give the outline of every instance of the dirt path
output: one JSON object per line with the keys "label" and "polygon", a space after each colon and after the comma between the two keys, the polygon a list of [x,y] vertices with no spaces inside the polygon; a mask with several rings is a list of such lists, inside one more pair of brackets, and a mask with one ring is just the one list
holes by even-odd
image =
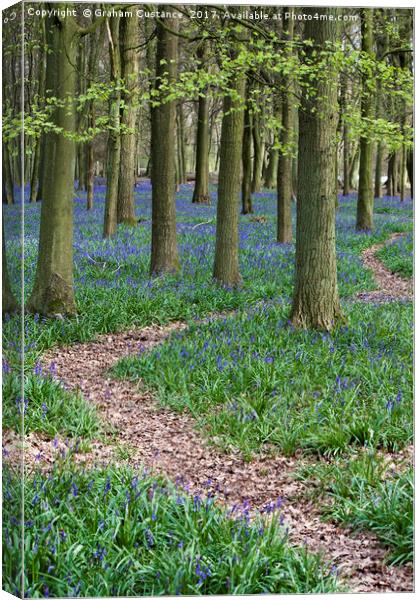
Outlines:
{"label": "dirt path", "polygon": [[[260,509],[281,499],[281,507],[292,543],[305,543],[310,550],[325,552],[325,558],[336,566],[339,574],[353,592],[413,591],[413,575],[411,566],[390,567],[383,564],[386,553],[371,534],[352,534],[349,529],[322,522],[318,510],[304,499],[305,485],[295,480],[293,474],[297,466],[307,459],[279,456],[260,456],[247,463],[237,454],[226,455],[207,445],[203,437],[197,431],[195,421],[187,413],[179,414],[160,407],[149,394],[140,393],[136,386],[130,382],[110,379],[107,373],[111,366],[125,356],[153,348],[174,331],[186,327],[179,322],[165,327],[156,326],[99,337],[96,341],[54,349],[44,356],[45,364],[55,363],[57,375],[66,387],[80,390],[87,400],[95,404],[105,422],[113,425],[118,431],[108,444],[95,441],[91,453],[74,455],[75,460],[98,464],[119,461],[115,446],[127,454],[127,462],[134,467],[142,465],[165,474],[189,491],[214,491],[231,506],[248,502],[253,509]],[[60,448],[53,449],[51,442],[32,434],[26,442],[29,455],[37,453],[38,459],[50,463]],[[371,261],[376,272],[374,253],[378,250],[378,246],[364,253],[364,261]],[[388,294],[391,288],[384,285],[389,276],[376,273],[378,282]]]}
{"label": "dirt path", "polygon": [[361,292],[355,296],[361,300],[368,302],[383,302],[407,300],[412,300],[413,294],[413,283],[411,279],[403,278],[391,272],[375,255],[383,246],[391,244],[396,240],[406,235],[405,233],[394,233],[384,242],[371,246],[362,253],[362,261],[364,266],[372,270],[379,289],[369,292]]}

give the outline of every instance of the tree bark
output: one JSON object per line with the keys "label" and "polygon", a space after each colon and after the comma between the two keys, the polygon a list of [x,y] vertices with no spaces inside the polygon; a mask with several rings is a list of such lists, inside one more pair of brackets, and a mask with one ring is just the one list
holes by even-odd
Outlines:
{"label": "tree bark", "polygon": [[[152,109],[152,135],[151,139],[152,161],[152,219],[151,274],[156,275],[168,272],[176,272],[179,268],[179,262],[176,235],[175,175],[176,101],[165,101],[165,92],[161,90],[161,85],[166,84],[170,86],[177,78],[178,42],[177,36],[171,33],[158,22],[157,27],[156,72],[155,87],[158,92],[157,100],[161,103]],[[178,18],[166,18],[165,25],[173,31],[178,31]]]}
{"label": "tree bark", "polygon": [[[299,144],[296,255],[296,271],[291,321],[296,327],[331,330],[342,317],[338,295],[335,238],[335,195],[336,189],[335,174],[333,166],[336,153],[336,133],[338,117],[337,88],[331,83],[337,81],[337,75],[332,65],[313,81],[309,80],[309,86],[315,88],[315,97],[303,88],[302,104],[299,113]],[[312,39],[316,49],[325,47],[327,40],[333,43],[337,40],[338,26],[336,21],[317,22],[311,19],[305,23],[305,39]],[[307,51],[312,61],[317,61],[319,54],[314,55],[309,47]],[[305,8],[305,12],[315,13],[317,8]],[[332,8],[331,13],[336,16],[339,9]]]}
{"label": "tree bark", "polygon": [[410,196],[412,200],[414,196],[414,188],[413,167],[413,151],[410,147],[407,152],[407,162],[406,160],[407,173],[410,185]]}
{"label": "tree bark", "polygon": [[[99,58],[99,54],[103,45],[103,36],[104,30],[101,26],[95,33],[90,36],[90,44],[88,66],[88,77],[87,86],[89,89],[96,78]],[[87,164],[86,166],[87,210],[93,209],[94,195],[94,169],[95,165],[94,160],[94,142],[91,138],[86,144],[86,154]],[[96,124],[96,113],[95,100],[93,99],[88,102],[87,110],[88,118],[87,116],[88,127],[93,130]]]}
{"label": "tree bark", "polygon": [[[209,100],[207,96],[207,90],[205,89],[198,99],[198,118],[197,123],[196,148],[195,184],[192,201],[193,203],[210,204],[209,181]],[[208,54],[207,47],[207,43],[203,42],[199,47],[197,54],[202,65],[205,64]]]}
{"label": "tree bark", "polygon": [[252,133],[254,152],[253,174],[251,191],[254,193],[262,191],[261,190],[262,173],[264,156],[264,141],[262,137],[261,116],[257,113],[255,113],[252,120]]}
{"label": "tree bark", "polygon": [[[44,150],[43,139],[42,133],[35,145],[34,157],[30,187],[30,203],[36,203],[38,196],[38,191],[40,186],[41,166],[41,154]],[[44,19],[41,19],[41,41],[39,53],[39,72],[38,95],[38,106],[44,104],[46,77],[45,34],[45,23]]]}
{"label": "tree bark", "polygon": [[[282,243],[291,243],[293,234],[292,231],[292,224],[291,203],[293,194],[292,179],[292,164],[291,147],[293,140],[293,104],[290,87],[290,80],[286,77],[282,77],[281,85],[282,85],[281,99],[282,125],[280,132],[280,141],[281,147],[278,164],[277,191],[277,242]],[[283,20],[283,38],[290,41],[293,37],[293,20]],[[286,50],[290,55],[290,48]],[[284,11],[289,10],[285,7]]]}
{"label": "tree bark", "polygon": [[177,175],[176,179],[178,184],[186,183],[186,171],[185,148],[184,116],[182,103],[179,102],[177,105],[176,114],[176,130],[177,134],[176,155]]}
{"label": "tree bark", "polygon": [[264,181],[264,187],[271,189],[275,187],[277,182],[277,175],[278,167],[279,153],[278,149],[274,147],[276,143],[276,140],[274,140],[273,145],[269,151],[268,162],[265,174]]}
{"label": "tree bark", "polygon": [[241,283],[238,258],[238,203],[240,188],[242,142],[244,122],[244,113],[240,106],[240,98],[244,99],[245,89],[245,76],[237,73],[232,81],[232,87],[237,95],[234,99],[228,95],[224,97],[222,126],[220,148],[220,162],[217,213],[215,256],[213,274],[215,280],[224,285],[234,287]]}
{"label": "tree bark", "polygon": [[9,152],[7,146],[7,142],[3,142],[2,152],[3,174],[4,182],[4,186],[6,194],[6,201],[8,205],[14,204],[14,188],[11,168]]}
{"label": "tree bark", "polygon": [[[373,144],[368,135],[366,136],[361,136],[360,143],[359,179],[357,209],[356,229],[362,231],[370,231],[374,228],[373,219],[374,198],[373,181]],[[370,57],[373,57],[373,11],[370,9],[360,9],[361,19],[362,47],[362,51]],[[373,99],[372,94],[368,87],[368,76],[364,74],[362,77],[362,89],[361,112],[362,119],[367,121],[373,118]]]}
{"label": "tree bark", "polygon": [[135,129],[137,124],[138,102],[138,83],[139,71],[138,46],[138,18],[133,10],[132,16],[121,17],[120,24],[121,68],[125,87],[127,91],[124,95],[124,108],[121,119],[122,126],[127,129],[128,133],[124,132],[121,137],[121,152],[117,209],[117,222],[129,225],[137,225],[137,220],[135,214],[134,194],[135,180],[135,161],[136,139]]}
{"label": "tree bark", "polygon": [[[107,153],[107,182],[105,202],[103,237],[106,238],[115,234],[117,227],[117,209],[118,187],[120,167],[121,140],[120,129],[120,112],[121,92],[117,89],[115,89],[110,100],[110,122],[112,127],[109,131]],[[109,50],[111,70],[111,78],[112,84],[116,87],[121,78],[121,68],[119,34],[120,16],[115,16],[108,20],[107,27],[109,42]]]}
{"label": "tree bark", "polygon": [[242,214],[248,214],[253,212],[251,191],[252,181],[252,117],[251,117],[249,104],[247,103],[244,116],[243,138],[242,147]]}
{"label": "tree bark", "polygon": [[[73,283],[73,203],[75,151],[75,142],[67,136],[51,132],[47,134],[46,149],[46,161],[54,175],[48,179],[42,204],[38,259],[34,287],[27,306],[30,311],[48,316],[70,314],[76,313]],[[63,101],[63,105],[56,108],[52,118],[57,126],[67,132],[74,132],[76,127],[76,119],[74,101],[76,90],[76,56],[79,39],[77,24],[72,18],[58,19],[48,17],[46,26],[48,47],[53,50],[47,55],[47,68],[54,83],[52,95]],[[66,8],[70,5],[58,4],[57,9]]]}

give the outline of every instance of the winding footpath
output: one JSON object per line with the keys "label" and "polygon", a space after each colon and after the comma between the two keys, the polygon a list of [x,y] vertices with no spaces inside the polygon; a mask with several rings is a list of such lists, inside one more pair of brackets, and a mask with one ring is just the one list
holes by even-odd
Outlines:
{"label": "winding footpath", "polygon": [[[53,349],[44,356],[45,365],[55,363],[57,376],[68,389],[80,390],[87,400],[95,404],[104,422],[115,428],[115,434],[108,434],[108,440],[92,442],[90,453],[74,452],[73,461],[97,465],[124,462],[134,467],[145,467],[164,474],[190,492],[206,492],[210,489],[216,492],[221,501],[231,506],[247,503],[254,509],[261,509],[281,499],[281,510],[293,544],[306,544],[309,550],[323,553],[326,560],[336,567],[341,580],[352,592],[413,591],[412,566],[392,567],[385,565],[386,551],[380,546],[375,536],[368,533],[353,534],[349,529],[322,521],[318,508],[310,503],[307,492],[308,485],[295,479],[294,474],[298,466],[317,460],[313,458],[261,455],[246,463],[239,454],[223,454],[214,447],[209,446],[204,438],[197,430],[196,422],[186,413],[175,413],[160,406],[149,393],[140,392],[137,386],[127,381],[109,379],[107,372],[120,358],[145,350],[149,350],[161,343],[173,332],[186,328],[183,323],[174,323],[166,327],[154,326],[99,337],[96,341]],[[379,290],[358,296],[365,301],[385,301],[406,299],[411,294],[408,285],[404,288],[394,275],[384,268],[375,257],[379,244],[362,253],[365,266],[373,269]],[[26,441],[28,461],[36,455],[39,461],[50,464],[64,443],[54,450],[50,441],[31,433]],[[9,441],[12,448],[16,441],[10,436]]]}

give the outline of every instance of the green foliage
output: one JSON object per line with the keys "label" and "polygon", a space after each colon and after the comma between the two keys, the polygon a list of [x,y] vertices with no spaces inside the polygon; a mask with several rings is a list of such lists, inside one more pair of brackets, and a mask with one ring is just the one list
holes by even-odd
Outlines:
{"label": "green foliage", "polygon": [[414,525],[413,521],[414,485],[412,467],[402,472],[392,472],[381,455],[365,451],[356,456],[341,460],[302,467],[297,475],[300,480],[311,483],[314,487],[314,493],[319,501],[320,494],[326,495],[331,501],[319,503],[325,517],[350,526],[357,530],[369,530],[374,532],[385,546],[390,548],[389,562],[395,565],[413,561],[413,543]]}
{"label": "green foliage", "polygon": [[[189,595],[332,592],[338,590],[335,577],[317,556],[302,548],[291,548],[276,513],[268,518],[258,514],[251,522],[247,508],[230,514],[217,506],[211,497],[188,496],[165,481],[126,469],[109,468],[105,470],[78,471],[74,469],[55,469],[48,477],[39,473],[24,481],[25,513],[25,591],[30,597],[55,596],[128,596]],[[3,512],[4,535],[3,574],[5,590],[17,595],[20,546],[15,524],[20,504],[20,481],[7,468],[4,473],[3,490],[6,499]]]}

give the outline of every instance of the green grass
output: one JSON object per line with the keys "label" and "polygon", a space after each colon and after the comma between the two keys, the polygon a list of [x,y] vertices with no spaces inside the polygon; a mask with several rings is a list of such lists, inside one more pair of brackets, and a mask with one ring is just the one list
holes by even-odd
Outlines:
{"label": "green grass", "polygon": [[58,435],[65,437],[91,439],[100,435],[103,428],[99,420],[95,407],[88,403],[81,394],[65,390],[62,385],[49,374],[40,376],[32,372],[26,374],[25,379],[24,400],[21,399],[20,379],[14,372],[3,373],[3,427],[10,428],[19,433],[22,431],[22,411],[24,411],[24,433],[37,432],[45,434],[51,438]]}
{"label": "green grass", "polygon": [[412,383],[410,366],[412,359],[412,306],[408,304],[387,304],[378,306],[355,303],[347,306],[348,325],[335,330],[331,335],[319,332],[298,331],[287,325],[288,305],[263,306],[225,318],[191,326],[188,330],[173,335],[153,351],[123,359],[112,370],[113,376],[137,381],[154,392],[161,403],[178,411],[187,410],[193,414],[200,430],[222,449],[239,448],[247,458],[268,444],[275,447],[280,452],[291,454],[299,449],[326,454],[346,452],[351,445],[366,445],[398,449],[412,440]]}
{"label": "green grass", "polygon": [[319,502],[325,517],[350,526],[356,530],[368,530],[374,532],[382,543],[390,549],[389,562],[395,565],[413,561],[413,537],[414,533],[413,512],[413,500],[414,485],[412,468],[402,472],[390,473],[383,458],[370,452],[364,452],[355,457],[307,466],[300,469],[298,477],[303,481],[314,484],[313,495],[319,498],[326,495],[330,502]]}
{"label": "green grass", "polygon": [[411,278],[413,275],[413,236],[410,234],[394,241],[393,243],[385,246],[378,251],[376,255],[392,272],[406,278]]}
{"label": "green grass", "polygon": [[[258,515],[252,521],[247,509],[230,514],[216,505],[211,497],[191,497],[162,480],[153,479],[145,474],[139,476],[129,469],[110,468],[86,472],[71,470],[54,471],[47,477],[39,474],[25,481],[25,591],[30,597],[57,596],[123,596],[288,593],[312,593],[336,591],[338,586],[331,569],[317,556],[302,548],[291,547],[279,522],[279,514]],[[3,490],[8,500],[3,513],[4,540],[3,561],[4,590],[17,594],[20,553],[16,519],[19,514],[19,482],[13,474],[6,470],[4,475]]]}

